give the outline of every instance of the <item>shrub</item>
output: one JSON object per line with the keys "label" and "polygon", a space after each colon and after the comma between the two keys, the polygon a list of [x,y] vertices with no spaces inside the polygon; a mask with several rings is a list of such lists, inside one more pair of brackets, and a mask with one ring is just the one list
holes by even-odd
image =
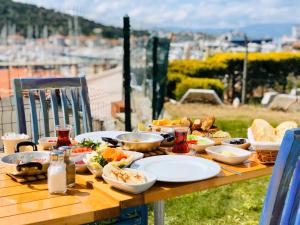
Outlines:
{"label": "shrub", "polygon": [[192,88],[211,89],[215,90],[217,94],[221,97],[223,94],[224,86],[222,82],[218,79],[204,78],[185,78],[179,83],[177,85],[175,92],[176,99],[180,99],[185,93],[188,89]]}
{"label": "shrub", "polygon": [[219,75],[224,75],[227,69],[227,65],[226,64],[222,62],[218,62],[215,60],[208,60],[204,61],[196,60],[176,60],[168,64],[169,65],[168,70],[173,73],[177,73],[192,77],[209,77]]}
{"label": "shrub", "polygon": [[168,75],[168,79],[167,92],[167,96],[174,99],[175,98],[176,98],[175,94],[175,90],[177,86],[177,84],[181,82],[182,80],[186,78],[186,76],[182,74],[178,73],[169,72]]}
{"label": "shrub", "polygon": [[[170,74],[180,74],[180,78],[172,75],[170,75],[173,79],[168,87],[168,94],[170,97],[174,93],[174,89],[178,88],[178,83],[182,80],[182,76],[198,78],[211,78],[222,79],[226,73],[230,84],[229,89],[232,94],[231,98],[241,94],[239,89],[234,85],[237,83],[241,84],[243,71],[244,53],[218,53],[205,60],[176,60],[170,63],[168,69]],[[272,52],[268,53],[248,53],[247,74],[247,92],[250,97],[254,94],[253,91],[260,87],[272,88],[278,91],[285,91],[288,85],[287,80],[288,75],[292,74],[296,75],[300,75],[300,52]],[[182,94],[176,95],[177,98]],[[184,86],[182,83],[180,89]]]}

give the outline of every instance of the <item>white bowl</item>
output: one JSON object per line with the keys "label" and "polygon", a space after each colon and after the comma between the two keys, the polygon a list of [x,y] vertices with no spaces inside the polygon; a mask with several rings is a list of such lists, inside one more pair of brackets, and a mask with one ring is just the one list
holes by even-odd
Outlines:
{"label": "white bowl", "polygon": [[200,136],[196,138],[199,140],[205,140],[209,143],[205,144],[188,144],[189,148],[199,152],[204,151],[207,147],[214,146],[215,144],[215,142],[214,141],[210,139],[205,137],[200,137]]}
{"label": "white bowl", "polygon": [[56,146],[57,142],[57,137],[41,137],[38,141],[39,144],[43,150],[47,150],[52,148]]}
{"label": "white bowl", "polygon": [[[244,138],[232,138],[225,140],[221,141],[222,146],[223,145],[226,145],[239,148],[247,150],[250,146],[251,145],[248,139]],[[245,143],[241,144],[230,144],[230,141],[238,140],[239,139],[244,139],[245,141]]]}
{"label": "white bowl", "polygon": [[[41,137],[38,141],[40,147],[44,150],[49,150],[56,146],[57,142],[57,137]],[[78,144],[76,143],[78,142],[72,139],[70,139],[72,145]]]}
{"label": "white bowl", "polygon": [[109,167],[110,165],[104,167],[102,177],[106,182],[115,188],[126,192],[134,194],[138,194],[143,192],[147,190],[151,187],[153,186],[156,181],[156,177],[153,175],[149,173],[142,171],[138,171],[140,170],[126,168],[126,169],[123,170],[136,171],[137,171],[145,176],[147,180],[145,183],[141,184],[127,184],[116,180],[112,178],[108,175],[109,171]]}
{"label": "white bowl", "polygon": [[[239,164],[246,160],[251,156],[251,152],[235,147],[233,147],[225,145],[221,145],[217,146],[214,146],[208,147],[205,149],[208,154],[214,159],[225,163],[235,165],[235,164]],[[227,155],[221,154],[223,151],[228,152],[234,154],[234,156]]]}
{"label": "white bowl", "polygon": [[79,164],[75,162],[76,172],[77,173],[85,173],[89,171],[88,167],[87,169],[87,164],[86,163],[80,164]]}

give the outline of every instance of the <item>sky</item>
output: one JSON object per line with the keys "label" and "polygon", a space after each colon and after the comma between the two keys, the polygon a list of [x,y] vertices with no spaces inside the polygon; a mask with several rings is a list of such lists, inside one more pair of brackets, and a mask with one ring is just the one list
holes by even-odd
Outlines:
{"label": "sky", "polygon": [[225,28],[238,28],[254,24],[281,23],[291,23],[293,24],[300,23],[300,0],[15,0],[19,2],[29,3],[69,13],[76,13],[89,19],[109,25],[122,26],[122,18],[126,13],[131,17],[131,23],[136,28],[170,28],[170,27],[195,29],[212,28],[216,29]]}

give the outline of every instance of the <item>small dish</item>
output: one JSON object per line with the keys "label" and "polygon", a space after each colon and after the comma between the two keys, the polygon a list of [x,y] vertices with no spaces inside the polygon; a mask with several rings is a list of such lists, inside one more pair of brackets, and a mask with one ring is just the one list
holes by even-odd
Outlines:
{"label": "small dish", "polygon": [[[41,137],[38,141],[40,147],[44,150],[49,150],[55,147],[57,143],[57,137]],[[71,139],[71,143],[72,145],[76,145],[78,141]]]}
{"label": "small dish", "polygon": [[75,162],[76,172],[77,173],[84,173],[88,172],[88,169],[86,163],[83,161],[82,160]]}
{"label": "small dish", "polygon": [[248,139],[244,138],[233,138],[229,139],[221,141],[222,146],[223,145],[226,145],[239,148],[247,150],[250,146],[251,145]]}
{"label": "small dish", "polygon": [[110,164],[109,164],[104,167],[102,177],[105,181],[113,187],[120,190],[130,193],[134,194],[138,194],[143,192],[147,190],[153,186],[156,181],[156,177],[153,175],[149,173],[142,171],[141,171],[134,169],[125,168],[124,170],[127,171],[135,172],[139,174],[141,174],[146,177],[146,182],[141,184],[130,184],[123,182],[117,180],[111,177],[109,174],[112,167]]}
{"label": "small dish", "polygon": [[[214,146],[215,144],[216,143],[212,140],[208,138],[204,137],[202,137],[194,135],[188,135],[188,144],[189,148],[198,152],[204,151],[206,147]],[[195,143],[192,142],[195,141]]]}
{"label": "small dish", "polygon": [[57,137],[41,137],[38,141],[39,144],[43,150],[47,150],[52,148],[56,146],[57,141]]}
{"label": "small dish", "polygon": [[190,149],[188,153],[176,153],[172,152],[172,147],[165,147],[160,149],[164,149],[164,150],[167,155],[185,155],[192,156],[196,154],[196,153],[195,151]]}
{"label": "small dish", "polygon": [[251,152],[241,149],[242,148],[233,147],[225,145],[220,145],[218,146],[214,146],[208,147],[205,149],[208,154],[214,159],[231,165],[240,164],[246,160],[251,156]]}

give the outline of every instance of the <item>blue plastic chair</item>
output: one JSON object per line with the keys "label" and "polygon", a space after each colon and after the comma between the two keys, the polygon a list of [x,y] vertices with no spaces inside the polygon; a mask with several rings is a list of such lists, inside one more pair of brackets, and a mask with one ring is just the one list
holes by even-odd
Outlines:
{"label": "blue plastic chair", "polygon": [[290,186],[287,196],[284,206],[281,220],[280,224],[285,225],[297,224],[296,221],[297,214],[300,200],[300,158],[298,158],[298,160]]}
{"label": "blue plastic chair", "polygon": [[32,137],[34,142],[37,143],[39,136],[38,119],[35,100],[37,93],[39,98],[41,109],[40,108],[42,123],[42,133],[45,137],[50,135],[49,125],[48,104],[46,100],[46,93],[49,92],[52,111],[54,121],[54,125],[59,125],[59,110],[58,101],[59,101],[56,90],[59,89],[62,112],[64,124],[69,124],[69,108],[71,108],[73,119],[74,133],[76,135],[80,134],[80,122],[79,111],[82,110],[83,128],[83,132],[89,132],[93,130],[92,125],[92,120],[88,92],[87,83],[84,75],[80,77],[47,78],[17,78],[13,79],[14,91],[14,96],[16,107],[16,111],[17,117],[16,121],[17,125],[17,131],[20,133],[27,133],[25,112],[23,96],[23,91],[29,91],[29,101],[31,113],[31,117]]}
{"label": "blue plastic chair", "polygon": [[[296,169],[296,165],[298,161],[298,157],[300,156],[300,129],[298,128],[292,130],[288,130],[285,135],[279,152],[276,160],[272,175],[266,197],[260,221],[260,225],[272,225],[281,224],[281,221],[286,220],[286,218],[290,218],[288,214],[294,213],[295,210],[291,210],[290,206],[287,205],[292,203],[289,200],[288,193],[293,182],[293,175],[295,171],[299,170],[299,168]],[[299,182],[299,177],[297,173],[297,176],[294,176],[295,182]],[[294,195],[291,191],[289,195]]]}

